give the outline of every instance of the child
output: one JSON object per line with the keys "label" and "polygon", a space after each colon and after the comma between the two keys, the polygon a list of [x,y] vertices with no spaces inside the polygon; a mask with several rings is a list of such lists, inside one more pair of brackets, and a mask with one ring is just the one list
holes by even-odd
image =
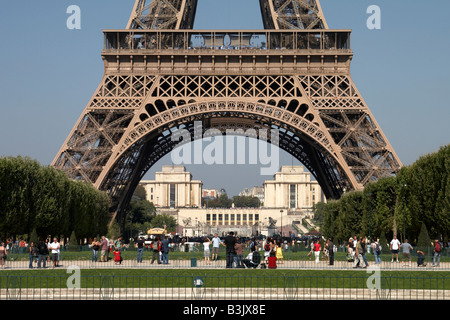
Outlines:
{"label": "child", "polygon": [[115,264],[121,264],[122,260],[121,254],[119,250],[119,248],[115,247],[117,248],[115,248],[113,253],[115,258],[114,259]]}
{"label": "child", "polygon": [[281,242],[278,242],[277,246],[276,247],[276,257],[278,261],[280,261],[281,265],[283,262],[282,246]]}

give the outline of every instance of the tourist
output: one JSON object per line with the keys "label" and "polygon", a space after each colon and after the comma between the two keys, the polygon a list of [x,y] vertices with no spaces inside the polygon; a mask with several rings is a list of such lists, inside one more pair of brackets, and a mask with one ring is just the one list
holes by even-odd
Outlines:
{"label": "tourist", "polygon": [[266,264],[268,261],[268,257],[269,259],[271,249],[270,240],[268,237],[266,240],[266,244],[264,246],[264,260]]}
{"label": "tourist", "polygon": [[31,242],[28,248],[29,254],[29,268],[33,268],[33,262],[36,262],[37,264],[38,255],[38,251],[36,245],[35,247],[33,242]]}
{"label": "tourist", "polygon": [[368,241],[366,237],[362,237],[361,240],[361,254],[366,268],[369,267],[369,266],[366,255],[367,249],[367,245]]}
{"label": "tourist", "polygon": [[60,242],[59,244],[57,237],[53,238],[53,242],[49,244],[49,249],[51,249],[51,254],[52,252],[51,258],[53,262],[53,268],[58,267],[59,258],[60,250]]}
{"label": "tourist", "polygon": [[355,268],[362,267],[363,259],[363,250],[361,242],[362,242],[361,239],[357,241],[355,248],[355,256],[353,268]]}
{"label": "tourist", "polygon": [[234,257],[236,253],[235,248],[236,240],[234,236],[234,232],[230,232],[228,236],[226,237],[225,238],[223,243],[222,243],[226,248],[226,268],[232,268],[233,260],[234,262]]}
{"label": "tourist", "polygon": [[417,255],[417,266],[420,267],[426,267],[427,264],[426,263],[424,260],[425,260],[425,255],[423,251],[418,250],[416,251]]}
{"label": "tourist", "polygon": [[204,254],[205,264],[208,265],[210,264],[210,245],[212,242],[208,237],[204,239],[203,244],[204,250]]}
{"label": "tourist", "polygon": [[406,238],[404,243],[400,245],[400,247],[402,250],[402,261],[404,264],[406,258],[407,260],[408,258],[409,265],[411,265],[411,255],[410,250],[413,250],[413,247],[408,242],[408,238],[407,240]]}
{"label": "tourist", "polygon": [[235,255],[233,260],[236,266],[236,268],[244,268],[243,261],[242,263],[243,257],[243,253],[245,248],[245,244],[241,241],[240,237],[236,237],[235,250]]}
{"label": "tourist", "polygon": [[42,267],[45,268],[46,268],[46,262],[48,254],[49,254],[48,247],[45,241],[43,240],[42,239],[38,245],[38,268],[41,268],[41,262],[43,262]]}
{"label": "tourist", "polygon": [[321,246],[319,240],[320,239],[316,239],[314,243],[314,249],[315,263],[318,264],[319,262],[320,254],[321,250]]}
{"label": "tourist", "polygon": [[[435,267],[439,267],[440,265],[440,258],[442,250],[442,244],[437,240],[435,240],[434,246],[433,257],[433,261],[432,266]],[[436,263],[437,260],[437,265]]]}
{"label": "tourist", "polygon": [[381,257],[382,247],[379,242],[379,239],[375,239],[377,240],[372,244],[372,248],[375,258],[375,264],[381,264]]}
{"label": "tourist", "polygon": [[142,263],[143,258],[144,244],[145,242],[142,236],[140,236],[136,243],[137,253],[137,263]]}
{"label": "tourist", "polygon": [[105,236],[102,236],[102,240],[100,245],[101,249],[101,262],[107,262],[108,260],[107,254],[108,254],[109,247],[108,242]]}
{"label": "tourist", "polygon": [[394,260],[394,255],[396,256],[396,260],[397,264],[399,262],[398,258],[398,254],[401,242],[397,239],[396,235],[394,235],[393,239],[390,243],[390,248],[392,255],[391,262],[395,261]]}
{"label": "tourist", "polygon": [[276,247],[276,254],[277,262],[280,262],[278,263],[283,264],[283,254],[281,241],[279,241]]}
{"label": "tourist", "polygon": [[330,238],[328,238],[327,241],[326,246],[328,250],[329,258],[329,265],[334,265],[334,245]]}
{"label": "tourist", "polygon": [[[349,238],[349,240],[347,246],[347,251],[350,258],[351,256],[351,261],[354,261],[354,257],[355,253],[354,248],[353,238]],[[350,259],[349,260],[350,262]]]}
{"label": "tourist", "polygon": [[165,264],[169,264],[169,249],[170,245],[169,241],[167,237],[164,237],[162,241],[161,242],[161,247],[162,263]]}
{"label": "tourist", "polygon": [[213,246],[212,251],[212,261],[216,261],[218,258],[219,249],[221,242],[220,238],[219,238],[217,233],[215,233],[213,238],[212,241]]}
{"label": "tourist", "polygon": [[0,264],[1,268],[3,268],[5,267],[5,263],[7,258],[7,251],[5,246],[3,242],[1,242],[0,245]]}
{"label": "tourist", "polygon": [[92,262],[97,262],[98,258],[98,251],[99,251],[101,247],[101,243],[96,239],[98,238],[94,238],[94,239],[91,244],[91,246],[93,253],[92,258]]}
{"label": "tourist", "polygon": [[121,264],[122,260],[121,251],[120,253],[119,247],[115,247],[114,252],[113,250],[114,258],[114,264]]}
{"label": "tourist", "polygon": [[160,248],[160,244],[159,237],[156,237],[154,241],[152,243],[152,248],[153,252],[151,264],[153,264],[155,260],[156,260],[158,264],[161,264],[160,257],[159,258]]}

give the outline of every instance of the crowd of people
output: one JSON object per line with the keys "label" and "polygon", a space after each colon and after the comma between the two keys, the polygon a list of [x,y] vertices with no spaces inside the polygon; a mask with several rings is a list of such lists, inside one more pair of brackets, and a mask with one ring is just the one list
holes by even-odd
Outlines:
{"label": "crowd of people", "polygon": [[[213,237],[204,237],[196,239],[203,249],[204,263],[208,266],[219,259],[219,250],[221,246],[225,247],[226,259],[226,268],[254,268],[258,266],[274,268],[274,261],[279,264],[284,264],[283,253],[292,245],[291,251],[296,245],[296,240],[289,243],[281,238],[268,237],[264,241],[260,238],[242,238],[231,232],[225,237],[221,239],[216,232]],[[380,265],[383,251],[388,251],[391,257],[391,262],[399,262],[399,254],[402,253],[402,262],[411,265],[412,261],[411,254],[416,253],[418,267],[423,267],[427,265],[425,259],[426,253],[413,247],[406,238],[402,244],[395,235],[386,248],[381,245],[379,239],[371,241],[366,237],[359,237],[354,236],[348,240],[345,246],[347,261],[353,263],[353,268],[367,268],[369,265],[366,254],[370,252],[374,255],[375,265]],[[7,257],[10,252],[24,253],[29,252],[29,268],[46,268],[50,263],[54,269],[59,266],[61,250],[68,244],[62,245],[57,238],[42,240],[38,243],[28,243],[23,240],[15,241],[0,242],[0,267],[4,268]],[[150,244],[141,235],[134,244],[137,254],[136,259],[138,264],[143,262],[144,249],[152,252],[151,265],[155,262],[159,264],[169,264],[169,253],[177,246],[182,247],[187,239],[171,239],[165,236],[157,237]],[[110,260],[110,254],[113,254],[114,264],[121,264],[123,260],[122,251],[129,249],[129,244],[125,244],[122,237],[113,240],[103,236],[99,239],[95,238],[89,241],[89,247],[92,251],[91,262],[106,262]],[[309,246],[310,250],[307,256],[314,260],[317,265],[321,259],[327,261],[329,265],[333,265],[337,247],[330,238],[322,242],[320,238],[305,242],[305,246]],[[432,257],[432,267],[439,267],[441,254],[443,247],[441,242],[435,239]],[[244,258],[244,251],[249,248],[249,254]],[[258,251],[264,252],[262,257]]]}
{"label": "crowd of people", "polygon": [[[375,265],[380,265],[382,261],[381,257],[383,249],[379,239],[371,241],[365,237],[359,237],[354,236],[353,238],[349,238],[347,245],[347,251],[348,253],[347,258],[349,262],[353,262],[353,268],[361,268],[359,267],[367,268],[369,265],[366,256],[366,252],[372,251],[375,259]],[[406,238],[403,243],[399,241],[395,235],[394,235],[387,248],[391,256],[391,262],[399,263],[399,253],[402,252],[402,263],[408,263],[410,267],[412,263],[411,253],[414,252],[414,248]],[[440,267],[440,259],[443,247],[442,243],[435,239],[433,246],[433,250],[432,257],[433,255],[432,266],[435,267]],[[425,261],[425,253],[420,250],[416,250],[417,262],[417,267],[424,267],[427,265]]]}

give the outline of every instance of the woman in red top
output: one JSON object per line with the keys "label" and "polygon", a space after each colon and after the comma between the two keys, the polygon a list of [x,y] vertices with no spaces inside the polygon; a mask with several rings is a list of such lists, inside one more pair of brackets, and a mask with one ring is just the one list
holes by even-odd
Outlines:
{"label": "woman in red top", "polygon": [[320,246],[319,240],[316,240],[314,244],[315,263],[319,263],[319,259],[321,248],[321,244]]}

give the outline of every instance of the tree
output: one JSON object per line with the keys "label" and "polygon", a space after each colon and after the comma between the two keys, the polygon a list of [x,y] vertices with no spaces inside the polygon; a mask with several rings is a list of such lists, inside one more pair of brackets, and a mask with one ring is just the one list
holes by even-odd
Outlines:
{"label": "tree", "polygon": [[75,231],[72,231],[72,233],[69,239],[68,251],[72,252],[76,252],[80,251],[78,240],[76,236]]}
{"label": "tree", "polygon": [[420,250],[426,253],[429,247],[432,243],[432,242],[431,238],[430,238],[426,227],[424,223],[422,223],[420,232],[418,237],[417,244],[417,250]]}
{"label": "tree", "polygon": [[249,196],[234,196],[232,200],[236,208],[257,208],[260,206],[260,202],[258,198],[257,197]]}
{"label": "tree", "polygon": [[160,214],[158,215],[152,219],[151,226],[153,228],[162,228],[166,227],[167,232],[172,232],[176,231],[177,222],[176,222],[175,218],[167,214]]}
{"label": "tree", "polygon": [[34,243],[35,247],[39,242],[39,237],[37,233],[36,228],[33,228],[32,232],[29,238],[29,242],[32,243]]}
{"label": "tree", "polygon": [[226,194],[221,194],[220,196],[211,200],[207,200],[206,202],[206,206],[212,208],[231,208],[233,202],[231,199],[230,200]]}

